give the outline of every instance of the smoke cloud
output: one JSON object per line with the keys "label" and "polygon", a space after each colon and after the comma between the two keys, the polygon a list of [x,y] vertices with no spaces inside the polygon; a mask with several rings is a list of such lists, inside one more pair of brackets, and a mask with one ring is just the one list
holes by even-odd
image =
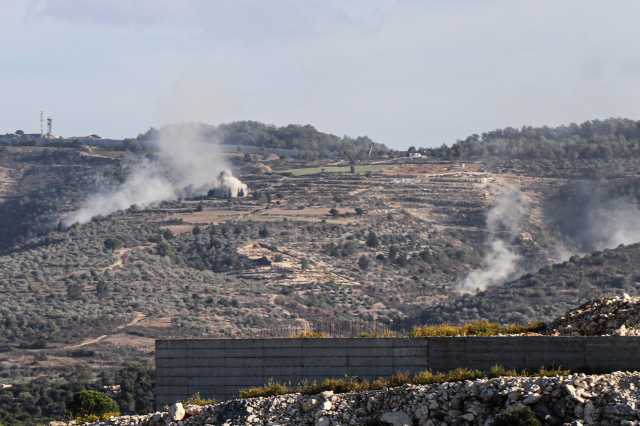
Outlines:
{"label": "smoke cloud", "polygon": [[228,196],[248,195],[248,187],[232,175],[216,141],[204,137],[205,126],[196,124],[169,125],[161,129],[148,146],[152,151],[151,159],[139,159],[133,164],[125,182],[115,188],[92,195],[83,202],[79,209],[63,218],[63,224],[86,223],[96,216],[109,214],[136,205],[144,208],[163,201],[176,199],[182,196],[207,194],[211,189],[219,188]]}
{"label": "smoke cloud", "polygon": [[597,250],[609,248],[614,248],[622,244],[630,244],[640,242],[640,211],[637,204],[627,198],[606,203],[597,207],[593,210],[589,212],[590,232],[593,247]]}
{"label": "smoke cloud", "polygon": [[523,220],[529,207],[529,202],[522,192],[515,186],[508,185],[500,189],[496,197],[494,206],[489,210],[487,217],[488,241],[488,250],[483,259],[481,268],[471,271],[460,285],[460,292],[468,292],[485,289],[490,286],[503,283],[518,270],[519,255],[512,250],[512,245],[519,234]]}
{"label": "smoke cloud", "polygon": [[555,230],[572,255],[589,253],[598,250],[617,247],[621,244],[631,244],[640,241],[640,210],[638,206],[638,195],[635,190],[639,182],[635,180],[626,180],[606,182],[586,180],[584,181],[570,182],[561,189],[558,194],[548,200],[545,206],[545,216],[549,225]]}

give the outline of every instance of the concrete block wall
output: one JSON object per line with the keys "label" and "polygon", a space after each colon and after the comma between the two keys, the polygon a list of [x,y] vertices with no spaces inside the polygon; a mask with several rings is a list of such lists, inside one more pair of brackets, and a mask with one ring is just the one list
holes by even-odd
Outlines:
{"label": "concrete block wall", "polygon": [[370,379],[400,372],[414,373],[422,370],[445,371],[460,367],[487,370],[497,363],[509,368],[536,370],[542,366],[559,366],[576,370],[608,371],[640,369],[640,337],[554,337],[525,336],[521,337],[397,338],[258,339],[212,339],[156,340],[156,404],[160,406],[187,398],[197,392],[203,397],[221,400],[237,397],[240,389],[266,384],[270,381],[295,383],[318,380],[329,377],[356,376]]}

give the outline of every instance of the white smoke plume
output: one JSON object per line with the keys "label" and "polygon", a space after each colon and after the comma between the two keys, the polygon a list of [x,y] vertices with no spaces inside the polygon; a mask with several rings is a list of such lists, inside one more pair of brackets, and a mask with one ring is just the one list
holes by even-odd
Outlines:
{"label": "white smoke plume", "polygon": [[511,249],[512,244],[519,234],[522,222],[528,210],[529,204],[527,199],[518,188],[509,185],[502,188],[496,197],[495,204],[488,213],[487,220],[487,225],[489,237],[489,244],[488,251],[483,259],[481,268],[471,271],[461,284],[459,291],[464,292],[470,292],[478,290],[483,290],[493,285],[501,284],[517,271],[520,256]]}
{"label": "white smoke plume", "polygon": [[593,241],[593,247],[598,250],[614,248],[622,244],[626,245],[636,243],[640,241],[640,210],[635,202],[624,199],[620,199],[607,203],[603,203],[593,209],[589,213],[588,219],[590,228],[589,233]]}
{"label": "white smoke plume", "polygon": [[153,159],[141,159],[133,166],[133,170],[122,184],[114,189],[93,195],[83,202],[80,208],[63,218],[63,224],[68,225],[76,223],[86,223],[96,216],[109,214],[136,205],[142,207],[150,206],[166,200],[172,200],[184,195],[204,195],[211,189],[226,185],[230,187],[225,191],[232,197],[248,193],[248,187],[232,175],[217,143],[203,136],[204,126],[195,124],[167,126],[160,130],[158,136],[150,143],[154,151]]}

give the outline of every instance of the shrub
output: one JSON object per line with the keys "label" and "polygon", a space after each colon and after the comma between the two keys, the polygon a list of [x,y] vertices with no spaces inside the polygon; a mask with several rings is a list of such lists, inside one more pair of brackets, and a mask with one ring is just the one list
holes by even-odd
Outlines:
{"label": "shrub", "polygon": [[313,330],[309,330],[307,329],[292,335],[291,338],[326,338],[329,336],[325,333],[320,331]]}
{"label": "shrub", "polygon": [[112,415],[117,415],[119,412],[118,404],[108,396],[97,391],[89,390],[85,389],[75,394],[72,401],[69,405],[68,409],[72,416],[76,417],[83,416],[90,416],[92,415],[100,417],[105,415],[108,413]]}
{"label": "shrub", "polygon": [[201,397],[199,392],[195,392],[190,398],[183,401],[181,402],[185,405],[196,405],[201,406],[212,405],[217,403],[217,401],[213,399],[209,399],[203,398]]}
{"label": "shrub", "polygon": [[249,388],[240,392],[240,398],[261,397],[280,395],[287,393],[317,394],[324,391],[331,390],[337,393],[356,392],[371,390],[377,390],[409,384],[426,385],[477,379],[489,377],[508,376],[535,376],[553,373],[569,374],[568,370],[549,370],[541,369],[537,374],[530,374],[526,371],[520,372],[513,370],[506,370],[497,364],[487,373],[477,370],[472,370],[460,368],[445,373],[439,372],[433,372],[429,370],[422,371],[412,376],[406,373],[399,372],[388,378],[380,378],[370,381],[356,377],[326,378],[319,382],[308,383],[304,382],[297,385],[270,383],[265,386]]}
{"label": "shrub", "polygon": [[520,406],[503,411],[495,419],[493,425],[496,426],[541,426],[542,424],[529,407],[525,406]]}
{"label": "shrub", "polygon": [[358,267],[362,270],[367,270],[369,266],[370,262],[368,257],[364,255],[362,255],[358,260]]}
{"label": "shrub", "polygon": [[107,250],[114,251],[119,249],[123,247],[123,243],[121,240],[114,238],[109,238],[105,240],[103,244],[105,249]]}
{"label": "shrub", "polygon": [[377,247],[379,244],[379,240],[377,235],[374,231],[370,231],[367,236],[366,243],[367,246],[373,248]]}
{"label": "shrub", "polygon": [[477,320],[462,325],[440,324],[436,325],[418,326],[413,328],[410,333],[410,337],[442,337],[465,336],[493,336],[503,334],[516,334],[540,332],[545,327],[544,323],[536,322],[525,325],[512,324],[508,325],[503,325],[482,320]]}
{"label": "shrub", "polygon": [[294,392],[288,386],[283,384],[277,383],[270,383],[265,386],[259,387],[254,387],[242,390],[240,390],[239,394],[240,398],[246,398],[265,397],[272,396],[281,395]]}

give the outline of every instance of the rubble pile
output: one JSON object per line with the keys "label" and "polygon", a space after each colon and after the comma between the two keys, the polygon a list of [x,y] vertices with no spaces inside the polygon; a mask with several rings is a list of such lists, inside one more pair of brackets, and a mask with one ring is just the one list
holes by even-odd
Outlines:
{"label": "rubble pile", "polygon": [[557,335],[586,336],[602,336],[606,335],[635,336],[640,335],[640,297],[633,297],[625,294],[620,296],[598,299],[590,301],[577,308],[570,311],[550,324],[548,334]]}
{"label": "rubble pile", "polygon": [[174,425],[281,425],[343,426],[350,425],[435,426],[446,425],[493,425],[496,419],[508,413],[525,413],[536,416],[542,424],[557,425],[640,425],[640,373],[618,372],[604,375],[577,374],[552,377],[505,377],[419,386],[409,385],[384,390],[342,394],[337,395],[330,391],[315,395],[292,394],[265,398],[239,399],[203,407],[174,404],[169,411],[142,416],[127,416],[94,423],[93,426]]}

